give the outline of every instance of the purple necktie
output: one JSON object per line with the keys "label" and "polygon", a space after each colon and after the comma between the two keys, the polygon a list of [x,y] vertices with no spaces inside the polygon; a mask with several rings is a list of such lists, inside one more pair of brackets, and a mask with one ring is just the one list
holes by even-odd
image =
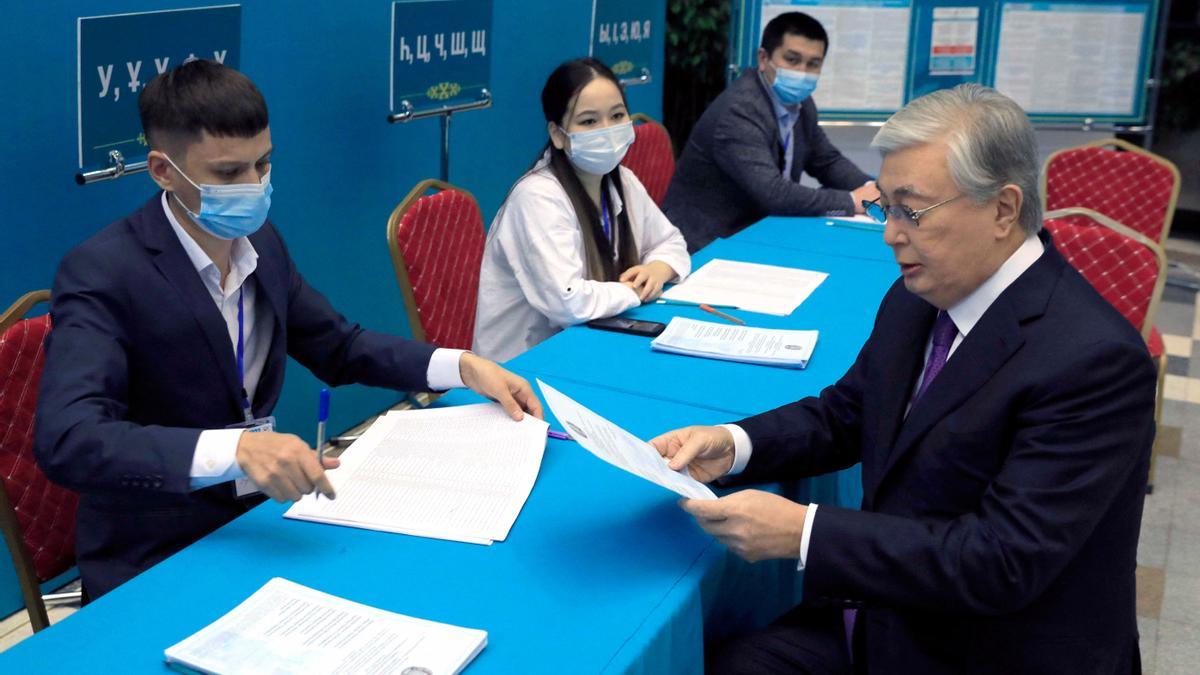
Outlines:
{"label": "purple necktie", "polygon": [[[925,367],[921,385],[911,401],[915,403],[925,392],[943,368],[948,358],[949,352],[958,331],[953,321],[945,311],[939,311],[934,323],[932,331],[932,344],[929,357]],[[843,609],[843,619],[848,648],[853,661],[852,637],[857,613],[857,609]]]}
{"label": "purple necktie", "polygon": [[958,333],[958,329],[946,311],[940,311],[937,316],[932,329],[932,344],[928,360],[925,367],[921,385],[912,400],[914,404],[925,392],[944,367],[954,340]]}

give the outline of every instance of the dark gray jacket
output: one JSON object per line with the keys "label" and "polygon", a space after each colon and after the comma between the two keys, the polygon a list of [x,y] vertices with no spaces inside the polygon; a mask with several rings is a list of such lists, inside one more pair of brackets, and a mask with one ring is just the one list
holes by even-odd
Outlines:
{"label": "dark gray jacket", "polygon": [[[689,251],[695,251],[718,237],[728,236],[769,215],[851,215],[855,211],[849,192],[872,179],[842,155],[830,142],[817,124],[818,112],[811,98],[803,102],[793,133],[793,163],[790,177],[783,177],[784,159],[778,123],[770,97],[756,71],[750,68],[708,107],[697,123],[678,162],[662,210],[687,239]],[[798,182],[802,170],[817,179],[825,187],[817,189],[801,186]]]}

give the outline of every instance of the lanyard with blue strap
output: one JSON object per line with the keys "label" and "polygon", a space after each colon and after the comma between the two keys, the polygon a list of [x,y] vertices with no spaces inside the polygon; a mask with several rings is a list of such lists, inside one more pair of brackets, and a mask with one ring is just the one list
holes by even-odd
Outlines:
{"label": "lanyard with blue strap", "polygon": [[242,400],[243,413],[247,423],[253,423],[254,419],[245,384],[244,343],[244,285],[239,289],[238,308],[238,332],[236,350],[236,356]]}
{"label": "lanyard with blue strap", "polygon": [[[269,432],[274,430],[275,420],[273,415],[258,419],[254,418],[247,390],[245,386],[245,350],[244,327],[244,285],[239,290],[237,320],[238,318],[238,331],[236,347],[236,357],[244,418],[244,422],[230,425],[226,428],[237,428],[244,429],[249,432]],[[258,486],[246,477],[235,479],[235,493],[238,498],[259,494]]]}
{"label": "lanyard with blue strap", "polygon": [[602,225],[604,233],[607,239],[612,243],[612,237],[609,213],[608,210],[608,202],[607,195],[602,193],[600,201],[601,203],[601,207]]}

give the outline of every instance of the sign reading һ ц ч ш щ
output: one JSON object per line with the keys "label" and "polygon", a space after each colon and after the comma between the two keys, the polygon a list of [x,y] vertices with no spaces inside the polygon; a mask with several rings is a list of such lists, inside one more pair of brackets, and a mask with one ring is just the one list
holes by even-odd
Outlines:
{"label": "sign reading \u04bb \u0446 \u0447 \u0448 \u0449", "polygon": [[484,89],[489,87],[492,19],[492,0],[401,0],[393,2],[390,71],[391,75],[389,108],[393,113],[406,100],[415,112],[459,103],[479,100]]}
{"label": "sign reading \u04bb \u0446 \u0447 \u0448 \u0449", "polygon": [[211,59],[237,69],[240,55],[241,6],[230,5],[89,17],[77,19],[79,169],[107,166],[111,150],[119,150],[127,163],[144,160],[147,149],[141,127],[137,101],[140,90],[158,74],[189,60]]}
{"label": "sign reading \u04bb \u0446 \u0447 \u0448 \u0449", "polygon": [[659,28],[652,21],[654,3],[649,3],[642,0],[593,0],[593,15],[590,54],[610,67],[621,80],[631,80],[650,72],[653,49],[652,33]]}

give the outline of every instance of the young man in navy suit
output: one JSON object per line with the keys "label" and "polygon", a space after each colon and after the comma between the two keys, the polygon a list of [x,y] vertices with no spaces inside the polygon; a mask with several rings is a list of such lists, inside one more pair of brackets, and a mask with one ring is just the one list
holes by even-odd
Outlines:
{"label": "young man in navy suit", "polygon": [[513,419],[543,413],[527,381],[478,356],[368,331],[348,322],[300,275],[268,214],[272,144],[266,104],[259,90],[243,74],[211,61],[194,61],[157,76],[140,94],[139,107],[149,146],[148,173],[161,190],[138,211],[100,231],[64,257],[55,280],[51,310],[53,326],[39,394],[35,448],[38,463],[53,481],[80,493],[76,553],[86,598],[96,598],[262,501],[259,492],[281,503],[315,492],[336,497],[324,472],[339,465],[335,458],[322,463],[300,437],[275,431],[270,415],[279,398],[288,355],[331,385],[358,383],[409,391],[467,387],[502,404]]}
{"label": "young man in navy suit", "polygon": [[1135,612],[1136,547],[1154,429],[1156,371],[1138,332],[1065,262],[1041,227],[1035,137],[1026,115],[1013,101],[988,88],[964,85],[919,98],[891,117],[872,142],[883,153],[879,200],[865,207],[882,221],[902,276],[882,301],[872,333],[847,374],[820,394],[729,425],[675,430],[651,441],[675,469],[686,466],[697,479],[733,483],[782,480],[840,470],[861,462],[864,497],[861,510],[796,503],[766,491],[742,490],[713,501],[683,500],[700,525],[747,560],[796,559],[803,576],[804,603],[765,630],[709,649],[709,672],[1032,673],[1127,673],[1140,671]]}
{"label": "young man in navy suit", "polygon": [[[748,69],[714,100],[698,120],[683,148],[662,207],[665,214],[683,233],[690,251],[696,251],[717,238],[730,236],[766,216],[852,215],[861,212],[861,201],[875,199],[879,194],[873,181],[833,145],[818,125],[818,111],[812,97],[829,48],[829,37],[819,21],[802,12],[785,12],[775,17],[764,27],[755,69]],[[815,189],[799,183],[806,172],[822,185]]]}

